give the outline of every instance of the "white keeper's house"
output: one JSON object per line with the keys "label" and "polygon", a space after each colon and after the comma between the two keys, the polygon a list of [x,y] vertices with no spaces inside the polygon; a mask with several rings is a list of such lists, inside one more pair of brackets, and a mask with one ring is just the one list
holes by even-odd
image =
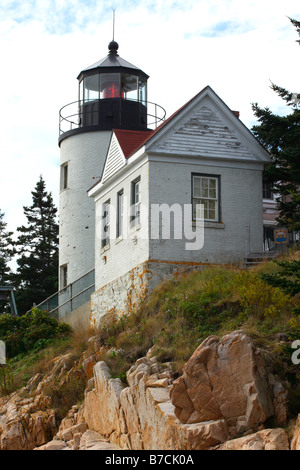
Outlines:
{"label": "white keeper's house", "polygon": [[[157,124],[164,114],[158,105],[150,105],[147,98],[147,74],[118,56],[118,43],[111,41],[108,56],[79,73],[79,100],[62,108],[60,115],[61,188],[60,195],[60,276],[59,317],[74,311],[77,317],[88,318],[95,323],[101,322],[106,315],[127,313],[161,280],[188,269],[198,269],[210,263],[243,263],[249,253],[262,252],[263,245],[262,177],[264,166],[270,159],[266,152],[239,118],[239,113],[231,110],[208,85],[170,117]],[[83,291],[89,296],[83,306],[78,300]],[[154,127],[148,124],[152,117]]]}

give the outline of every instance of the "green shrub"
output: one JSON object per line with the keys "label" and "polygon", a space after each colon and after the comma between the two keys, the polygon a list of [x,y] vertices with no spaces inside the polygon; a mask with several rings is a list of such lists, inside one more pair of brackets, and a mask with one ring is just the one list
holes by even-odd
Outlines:
{"label": "green shrub", "polygon": [[280,268],[281,268],[278,272],[270,273],[261,273],[260,276],[265,282],[272,286],[281,288],[285,292],[293,296],[300,292],[300,260],[276,260],[272,262]]}
{"label": "green shrub", "polygon": [[49,342],[55,338],[60,338],[69,336],[71,330],[68,324],[58,322],[55,318],[51,317],[48,312],[33,308],[31,311],[22,316],[13,316],[9,314],[1,315],[0,318],[0,339],[4,341],[6,345],[6,353],[8,358],[12,358],[19,354],[27,352],[34,349],[40,349],[49,344]]}

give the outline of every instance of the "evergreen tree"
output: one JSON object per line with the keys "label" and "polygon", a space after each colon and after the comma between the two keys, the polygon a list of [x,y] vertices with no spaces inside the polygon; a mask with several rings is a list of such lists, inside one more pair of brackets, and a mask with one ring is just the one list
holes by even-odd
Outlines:
{"label": "evergreen tree", "polygon": [[[293,93],[272,83],[271,88],[282,98],[291,109],[291,112],[284,116],[275,115],[269,108],[260,108],[257,103],[253,104],[252,108],[256,117],[259,121],[259,125],[254,126],[252,130],[254,134],[265,148],[270,152],[272,161],[266,168],[265,175],[266,182],[270,183],[274,191],[278,196],[278,208],[280,212],[279,222],[287,227],[291,230],[300,230],[300,123],[300,94]],[[290,18],[291,22],[295,27],[300,37],[300,22]]]}
{"label": "evergreen tree", "polygon": [[16,245],[18,247],[17,252],[20,256],[17,260],[18,269],[14,277],[18,288],[16,294],[16,301],[19,313],[24,314],[35,304],[39,303],[49,296],[56,292],[58,288],[58,237],[57,208],[55,207],[51,193],[47,193],[42,175],[32,193],[32,204],[30,207],[24,206],[24,213],[27,219],[27,226],[22,226],[17,228],[19,233]]}
{"label": "evergreen tree", "polygon": [[13,243],[12,237],[13,233],[6,230],[7,224],[4,220],[4,213],[0,211],[0,285],[7,285],[10,281],[11,270],[8,264],[11,260],[14,254]]}

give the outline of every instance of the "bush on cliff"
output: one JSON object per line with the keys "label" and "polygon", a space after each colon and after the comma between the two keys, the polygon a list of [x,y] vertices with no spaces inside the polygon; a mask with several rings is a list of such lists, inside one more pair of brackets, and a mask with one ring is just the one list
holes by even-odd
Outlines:
{"label": "bush on cliff", "polygon": [[56,319],[51,317],[48,312],[42,311],[34,307],[31,311],[22,316],[13,316],[9,314],[0,315],[0,339],[5,342],[7,358],[12,358],[19,354],[33,350],[37,350],[44,347],[56,338],[61,338],[69,336],[71,331],[69,326],[65,323],[59,323]]}

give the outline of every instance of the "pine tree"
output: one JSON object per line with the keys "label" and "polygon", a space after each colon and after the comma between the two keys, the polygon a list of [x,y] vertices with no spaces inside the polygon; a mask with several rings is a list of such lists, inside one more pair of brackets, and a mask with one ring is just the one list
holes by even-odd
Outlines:
{"label": "pine tree", "polygon": [[[265,148],[270,152],[272,161],[266,168],[265,175],[266,182],[270,183],[274,192],[278,197],[278,208],[280,212],[279,222],[283,225],[287,226],[290,230],[300,230],[300,94],[293,93],[272,83],[271,88],[282,98],[291,109],[291,112],[284,116],[275,115],[269,108],[260,108],[257,103],[253,104],[252,109],[260,124],[251,128],[254,134]],[[295,27],[300,37],[300,22],[290,18],[291,22]],[[300,44],[300,40],[296,41]]]}
{"label": "pine tree", "polygon": [[4,213],[0,211],[0,285],[7,285],[10,281],[11,270],[8,264],[11,260],[14,254],[13,242],[12,237],[13,233],[6,230],[7,224],[4,220]]}
{"label": "pine tree", "polygon": [[58,237],[57,208],[55,207],[51,193],[47,193],[45,183],[41,175],[32,194],[32,204],[30,207],[24,206],[24,213],[27,219],[27,226],[23,226],[16,228],[19,233],[16,244],[17,248],[17,252],[20,256],[17,260],[17,271],[14,277],[18,287],[16,294],[16,299],[19,313],[23,314],[31,308],[33,304],[37,304],[57,291],[58,287]]}

